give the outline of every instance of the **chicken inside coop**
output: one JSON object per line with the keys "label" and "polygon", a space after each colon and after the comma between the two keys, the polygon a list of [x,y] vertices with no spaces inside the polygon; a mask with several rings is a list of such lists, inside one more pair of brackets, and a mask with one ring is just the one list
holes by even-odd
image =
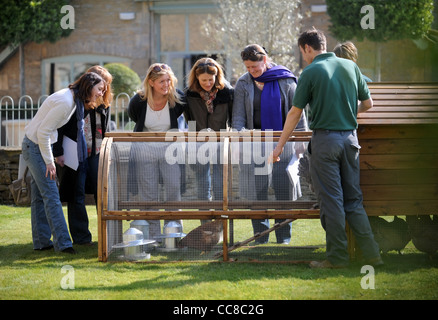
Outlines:
{"label": "chicken inside coop", "polygon": [[183,238],[179,241],[178,246],[180,248],[189,248],[201,250],[203,252],[200,254],[211,251],[223,238],[223,220],[213,220],[205,223],[194,229],[190,232]]}

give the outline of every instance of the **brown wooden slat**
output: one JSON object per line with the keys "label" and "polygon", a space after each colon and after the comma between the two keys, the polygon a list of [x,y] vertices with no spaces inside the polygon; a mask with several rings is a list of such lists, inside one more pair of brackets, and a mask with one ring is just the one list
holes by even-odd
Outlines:
{"label": "brown wooden slat", "polygon": [[422,185],[424,184],[417,185],[410,185],[366,185],[360,186],[362,190],[364,199],[369,200],[412,200],[416,201],[438,199],[438,185]]}
{"label": "brown wooden slat", "polygon": [[438,170],[434,169],[424,169],[412,168],[410,169],[398,169],[386,170],[382,169],[366,170],[361,170],[360,175],[360,182],[361,186],[370,185],[410,185],[412,184],[417,185],[419,184],[428,185],[433,188],[437,188],[438,178]]}
{"label": "brown wooden slat", "polygon": [[419,125],[411,124],[400,124],[381,126],[377,126],[366,124],[359,123],[359,126],[357,131],[358,133],[359,142],[363,139],[375,139],[379,140],[386,139],[398,139],[417,138],[421,139],[424,138],[428,139],[432,137],[438,137],[438,124],[423,124]]}
{"label": "brown wooden slat", "polygon": [[390,119],[358,119],[358,124],[373,125],[406,125],[419,124],[417,125],[426,124],[438,124],[438,119],[392,119],[388,118]]}
{"label": "brown wooden slat", "polygon": [[374,105],[371,109],[364,113],[358,114],[360,115],[367,114],[371,112],[388,112],[386,113],[392,112],[396,112],[394,113],[400,112],[405,113],[410,112],[414,112],[418,113],[423,112],[438,112],[438,100],[437,102],[437,106],[417,106],[419,105],[411,106],[390,106],[386,105],[378,106]]}
{"label": "brown wooden slat", "polygon": [[429,153],[436,154],[438,159],[438,139],[431,137],[428,139],[381,139],[376,141],[375,139],[360,139],[360,144],[361,148],[360,153],[361,155],[370,154],[408,154]]}
{"label": "brown wooden slat", "polygon": [[404,112],[400,111],[396,112],[378,112],[374,110],[372,111],[358,114],[358,119],[399,119],[438,119],[438,112]]}
{"label": "brown wooden slat", "polygon": [[436,100],[389,100],[381,99],[383,100],[373,99],[373,105],[374,107],[381,106],[400,106],[398,107],[411,106],[416,107],[427,106],[436,107],[438,104],[438,99]]}
{"label": "brown wooden slat", "polygon": [[381,216],[388,215],[390,216],[397,215],[436,214],[438,211],[438,201],[434,200],[423,200],[419,201],[413,200],[403,200],[387,201],[389,200],[381,201],[375,201],[364,199],[364,207],[366,211],[368,216]]}
{"label": "brown wooden slat", "polygon": [[385,94],[389,93],[394,94],[438,94],[438,87],[430,86],[429,87],[407,88],[390,88],[392,89],[384,88],[379,88],[375,87],[373,88],[369,88],[372,95],[373,94]]}
{"label": "brown wooden slat", "polygon": [[438,98],[438,94],[420,94],[416,95],[410,94],[396,94],[392,93],[384,94],[378,93],[380,94],[372,94],[371,96],[374,101],[374,99],[385,100],[420,100],[429,99],[433,100]]}
{"label": "brown wooden slat", "polygon": [[422,168],[431,168],[438,169],[438,162],[435,154],[414,154],[390,155],[383,155],[360,155],[360,164],[361,170],[374,169],[399,169]]}

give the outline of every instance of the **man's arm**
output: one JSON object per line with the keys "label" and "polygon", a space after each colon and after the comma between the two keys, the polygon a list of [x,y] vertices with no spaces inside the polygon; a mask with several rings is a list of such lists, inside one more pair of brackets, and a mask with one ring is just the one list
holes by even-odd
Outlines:
{"label": "man's arm", "polygon": [[368,99],[360,102],[358,106],[358,113],[366,112],[368,110],[373,107],[373,101],[371,97]]}
{"label": "man's arm", "polygon": [[279,156],[282,152],[284,146],[294,130],[300,119],[302,114],[303,110],[294,106],[293,105],[288,114],[284,126],[281,136],[273,152],[271,160],[273,163],[280,160]]}

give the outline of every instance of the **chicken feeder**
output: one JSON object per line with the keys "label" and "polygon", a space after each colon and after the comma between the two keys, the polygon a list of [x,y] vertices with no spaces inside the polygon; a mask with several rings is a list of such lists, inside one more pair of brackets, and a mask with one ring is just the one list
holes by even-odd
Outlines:
{"label": "chicken feeder", "polygon": [[186,234],[182,232],[182,228],[181,224],[176,221],[169,221],[164,227],[164,234],[154,237],[157,239],[164,239],[164,248],[160,248],[161,251],[174,251],[178,250],[176,244],[179,239],[186,236]]}
{"label": "chicken feeder", "polygon": [[139,230],[143,233],[143,239],[149,239],[149,223],[145,220],[135,220],[129,224],[131,228],[135,228]]}
{"label": "chicken feeder", "polygon": [[123,248],[124,252],[123,258],[127,260],[142,260],[150,258],[150,254],[144,252],[144,248],[143,246],[155,243],[155,240],[145,240],[143,237],[143,232],[135,228],[129,228],[123,235],[123,242],[115,245],[112,247],[115,249]]}

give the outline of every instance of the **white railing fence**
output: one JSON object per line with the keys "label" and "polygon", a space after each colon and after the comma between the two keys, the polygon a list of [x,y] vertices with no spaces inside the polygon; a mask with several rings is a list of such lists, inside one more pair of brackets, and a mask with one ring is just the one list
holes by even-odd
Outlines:
{"label": "white railing fence", "polygon": [[[30,96],[26,95],[19,98],[17,102],[10,96],[4,96],[0,98],[0,146],[20,147],[24,136],[24,129],[36,113],[43,102],[48,96],[46,95],[40,96],[38,100],[34,101]],[[128,104],[131,97],[126,93],[120,93],[115,98],[111,107],[111,131],[132,131],[134,126],[133,122],[129,118],[127,112]]]}

